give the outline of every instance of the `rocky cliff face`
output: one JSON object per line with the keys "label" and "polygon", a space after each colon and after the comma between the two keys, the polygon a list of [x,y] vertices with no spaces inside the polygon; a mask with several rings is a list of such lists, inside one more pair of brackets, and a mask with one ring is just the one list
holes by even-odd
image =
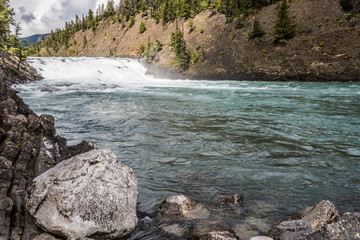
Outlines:
{"label": "rocky cliff face", "polygon": [[[359,81],[360,69],[360,19],[347,20],[348,13],[344,12],[338,1],[332,0],[315,1],[311,0],[304,0],[300,1],[291,1],[289,11],[296,24],[296,35],[285,44],[274,44],[274,25],[277,19],[278,4],[262,8],[259,12],[249,16],[244,20],[242,28],[236,28],[236,21],[227,24],[225,16],[211,10],[199,14],[192,20],[179,20],[179,27],[183,31],[187,46],[193,51],[204,51],[204,55],[199,57],[199,61],[191,65],[189,69],[180,75],[176,75],[175,78],[181,77],[199,79],[220,79],[249,80],[253,79],[278,80],[312,80]],[[77,32],[70,42],[70,46],[66,51],[63,47],[58,52],[42,50],[41,55],[46,56],[50,55],[61,56],[108,56],[139,57],[138,51],[141,44],[146,47],[149,41],[155,45],[157,40],[163,44],[162,50],[155,53],[153,64],[168,69],[175,69],[177,64],[173,61],[174,54],[170,45],[171,41],[171,34],[175,29],[175,22],[169,23],[165,26],[158,24],[147,15],[143,16],[140,14],[136,16],[135,25],[129,28],[128,24],[123,28],[119,22],[112,20],[107,20],[100,23],[95,33],[90,30],[83,32]],[[254,40],[249,40],[249,33],[252,29],[255,18],[259,21],[266,34],[261,38]],[[141,22],[145,22],[146,30],[142,35],[139,31]],[[159,74],[160,68],[152,68],[153,73]],[[170,77],[172,72],[166,71],[166,77]],[[85,36],[87,40],[87,45],[82,44]]]}
{"label": "rocky cliff face", "polygon": [[85,141],[76,146],[66,146],[66,139],[56,136],[56,131],[54,125],[54,117],[47,115],[37,116],[23,101],[20,97],[17,96],[16,91],[8,86],[10,83],[17,83],[33,79],[39,79],[39,77],[29,66],[25,65],[26,69],[19,72],[11,68],[11,66],[2,64],[0,74],[0,240],[15,239],[32,239],[42,231],[34,225],[32,220],[25,208],[25,198],[26,188],[33,178],[52,167],[57,163],[72,156],[91,150],[94,147]]}

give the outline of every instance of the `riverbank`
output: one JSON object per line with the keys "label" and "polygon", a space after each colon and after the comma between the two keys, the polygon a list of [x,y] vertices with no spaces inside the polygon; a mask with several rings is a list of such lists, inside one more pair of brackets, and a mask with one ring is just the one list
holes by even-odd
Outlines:
{"label": "riverbank", "polygon": [[[183,32],[187,47],[197,55],[187,70],[179,69],[171,44],[171,36],[176,27],[176,22],[170,22],[163,26],[150,17],[150,13],[137,15],[132,26],[127,23],[125,25],[111,18],[100,22],[95,31],[89,30],[76,32],[69,42],[68,48],[59,45],[57,49],[43,47],[39,54],[43,56],[95,56],[141,57],[149,62],[153,73],[158,74],[158,69],[165,69],[167,77],[175,73],[176,78],[197,79],[230,80],[309,81],[349,81],[358,82],[360,78],[360,67],[359,17],[349,18],[349,13],[344,12],[338,1],[326,0],[318,1],[304,0],[304,1],[290,1],[289,13],[296,24],[296,32],[295,37],[282,44],[274,44],[274,25],[277,17],[278,3],[263,8],[257,12],[247,16],[239,28],[238,21],[226,22],[226,16],[214,10],[205,11],[188,20],[180,19],[178,24]],[[255,18],[259,21],[266,35],[253,40],[249,39],[249,33],[252,29]],[[142,22],[146,27],[146,31],[142,33],[138,32]],[[144,53],[139,53],[140,46],[144,46]]]}

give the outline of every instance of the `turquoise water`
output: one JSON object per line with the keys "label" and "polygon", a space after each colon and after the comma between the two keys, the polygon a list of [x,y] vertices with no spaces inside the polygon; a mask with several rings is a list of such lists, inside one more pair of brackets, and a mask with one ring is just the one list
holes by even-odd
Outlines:
{"label": "turquoise water", "polygon": [[168,195],[182,194],[206,203],[218,195],[241,193],[245,201],[239,210],[217,216],[237,223],[253,214],[269,223],[325,198],[332,201],[340,211],[360,211],[360,83],[257,82],[158,80],[146,75],[146,70],[136,60],[92,58],[32,58],[29,62],[42,73],[45,79],[39,82],[17,86],[22,98],[38,114],[50,114],[55,117],[58,134],[67,138],[70,144],[79,143],[82,139],[95,143],[98,148],[109,148],[124,162],[135,170],[139,180],[139,197],[143,210],[150,211]]}

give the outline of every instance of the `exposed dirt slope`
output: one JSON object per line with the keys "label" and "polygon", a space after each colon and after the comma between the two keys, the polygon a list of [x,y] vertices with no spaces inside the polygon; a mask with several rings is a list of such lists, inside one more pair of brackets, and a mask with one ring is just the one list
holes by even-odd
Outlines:
{"label": "exposed dirt slope", "polygon": [[[245,21],[245,26],[240,29],[236,28],[235,22],[227,23],[224,15],[211,11],[204,12],[196,16],[193,21],[196,30],[190,31],[189,21],[179,21],[179,26],[184,32],[187,44],[192,50],[201,48],[205,49],[205,57],[200,59],[198,63],[191,65],[189,70],[181,74],[185,77],[199,79],[233,79],[237,80],[250,79],[281,80],[311,80],[360,81],[360,19],[355,17],[355,27],[351,20],[346,20],[347,13],[343,11],[338,0],[299,0],[290,2],[289,11],[296,24],[296,36],[283,45],[277,45],[273,44],[274,32],[274,25],[277,18],[278,4],[265,7],[256,14],[249,16]],[[56,53],[42,50],[42,55],[69,56],[110,56],[137,57],[140,44],[147,46],[149,38],[154,44],[157,39],[164,45],[163,50],[159,52],[155,58],[155,65],[173,69],[176,64],[172,61],[174,55],[170,46],[171,34],[175,28],[175,22],[168,23],[164,28],[161,23],[156,24],[154,20],[139,14],[136,18],[135,26],[122,28],[118,22],[108,20],[100,23],[95,33],[90,30],[76,33],[69,50],[61,49]],[[257,17],[266,33],[260,40],[249,40],[248,34],[252,29],[253,22]],[[138,33],[141,21],[145,23],[147,30],[142,34]],[[83,39],[85,35],[88,41],[87,47],[83,48]]]}

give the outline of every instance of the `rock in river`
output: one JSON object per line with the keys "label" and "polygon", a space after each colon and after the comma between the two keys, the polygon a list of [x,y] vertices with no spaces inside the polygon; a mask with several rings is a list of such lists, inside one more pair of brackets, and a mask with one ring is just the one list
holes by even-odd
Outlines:
{"label": "rock in river", "polygon": [[110,239],[122,237],[127,235],[133,231],[137,223],[136,209],[137,199],[137,179],[135,174],[132,169],[126,166],[120,161],[116,157],[110,150],[92,150],[92,151],[73,157],[58,164],[54,167],[35,178],[27,190],[26,208],[34,218],[36,223],[48,232],[69,238],[83,238],[88,237],[93,238]]}
{"label": "rock in river", "polygon": [[189,219],[201,219],[209,217],[210,212],[204,205],[198,202],[183,195],[178,195],[174,196],[167,197],[164,202],[160,204],[160,212],[163,217],[170,219],[182,218]]}

